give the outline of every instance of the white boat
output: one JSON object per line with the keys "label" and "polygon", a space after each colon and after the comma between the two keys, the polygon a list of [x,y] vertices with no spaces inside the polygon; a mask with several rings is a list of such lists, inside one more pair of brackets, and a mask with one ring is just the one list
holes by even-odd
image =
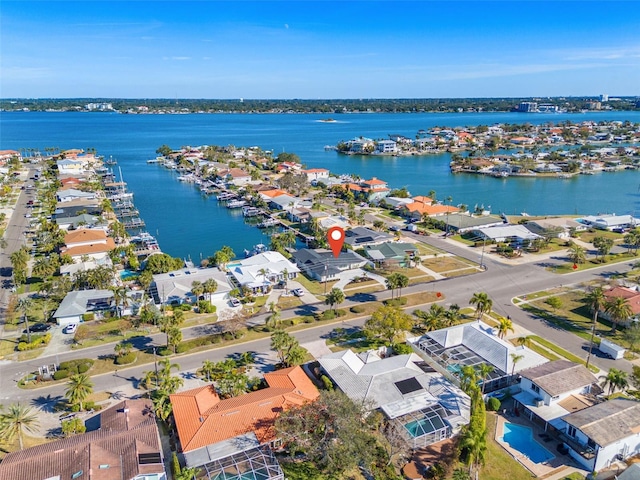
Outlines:
{"label": "white boat", "polygon": [[244,207],[247,203],[245,200],[232,200],[227,204],[227,208],[231,209]]}
{"label": "white boat", "polygon": [[262,222],[257,225],[257,227],[262,229],[272,227],[278,225],[279,221],[270,217]]}

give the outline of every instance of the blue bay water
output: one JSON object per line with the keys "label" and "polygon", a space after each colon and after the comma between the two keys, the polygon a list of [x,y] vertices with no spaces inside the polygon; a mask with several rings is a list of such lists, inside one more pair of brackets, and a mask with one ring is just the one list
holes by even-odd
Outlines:
{"label": "blue bay water", "polygon": [[393,188],[406,187],[415,195],[435,190],[439,199],[452,196],[454,204],[491,206],[492,212],[542,214],[594,214],[602,212],[640,215],[640,171],[627,171],[575,177],[571,179],[543,178],[499,178],[449,173],[450,155],[399,157],[346,157],[323,148],[360,135],[376,139],[399,133],[413,139],[418,130],[439,126],[491,125],[497,123],[532,123],[618,120],[640,122],[640,112],[593,112],[578,114],[464,113],[458,114],[354,114],[334,115],[336,123],[321,122],[329,115],[307,114],[197,114],[173,115],[124,115],[112,113],[89,113],[1,112],[0,117],[0,149],[39,148],[96,148],[100,154],[116,159],[149,232],[157,236],[162,250],[174,256],[189,257],[196,261],[211,254],[223,245],[229,245],[238,253],[259,243],[269,243],[269,238],[256,228],[245,224],[240,212],[231,212],[198,192],[194,186],[178,182],[175,174],[159,166],[146,164],[160,145],[167,144],[174,148],[187,145],[215,145],[258,146],[265,150],[296,153],[307,166],[326,168],[337,174],[352,173],[368,179],[373,176],[386,180]]}

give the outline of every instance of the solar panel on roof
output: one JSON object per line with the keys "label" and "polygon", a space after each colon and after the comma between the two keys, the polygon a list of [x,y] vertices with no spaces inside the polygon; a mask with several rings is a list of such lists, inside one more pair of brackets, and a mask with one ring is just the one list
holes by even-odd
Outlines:
{"label": "solar panel on roof", "polygon": [[397,382],[394,382],[396,386],[403,395],[417,391],[423,388],[421,384],[417,381],[415,377],[411,377],[411,378]]}

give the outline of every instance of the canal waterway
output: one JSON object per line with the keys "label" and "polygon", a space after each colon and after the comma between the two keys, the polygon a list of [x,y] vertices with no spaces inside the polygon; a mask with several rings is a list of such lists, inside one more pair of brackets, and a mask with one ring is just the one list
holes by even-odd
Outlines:
{"label": "canal waterway", "polygon": [[449,170],[450,154],[403,157],[370,157],[348,156],[325,150],[324,146],[361,136],[377,139],[398,133],[413,139],[419,130],[439,126],[457,127],[479,125],[563,122],[626,120],[640,123],[640,112],[592,112],[576,114],[471,113],[449,114],[428,113],[408,114],[352,114],[332,115],[336,122],[322,122],[330,116],[315,114],[235,114],[127,115],[112,113],[1,112],[0,117],[0,149],[39,148],[94,148],[107,158],[114,156],[150,234],[156,235],[163,251],[196,261],[211,254],[223,245],[230,245],[237,254],[259,243],[268,243],[269,239],[262,231],[246,224],[239,211],[231,212],[212,198],[205,197],[192,185],[179,182],[175,173],[145,161],[156,157],[155,150],[163,143],[175,148],[187,145],[213,145],[258,146],[265,150],[296,153],[308,167],[326,168],[336,174],[351,173],[366,178],[377,177],[387,181],[392,188],[406,187],[415,195],[436,191],[438,198],[453,197],[453,204],[484,205],[496,213],[561,214],[585,214],[608,213],[640,215],[640,171],[607,172],[564,179],[556,178],[496,178],[477,175],[451,174]]}

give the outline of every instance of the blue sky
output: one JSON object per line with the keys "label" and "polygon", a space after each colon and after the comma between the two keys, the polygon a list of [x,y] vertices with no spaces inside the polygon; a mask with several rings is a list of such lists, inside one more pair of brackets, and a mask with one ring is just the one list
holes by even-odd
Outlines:
{"label": "blue sky", "polygon": [[0,97],[239,98],[263,99],[384,98],[535,96],[640,95],[640,1],[554,1],[408,1],[297,1],[225,2],[203,1],[54,1],[38,2],[2,0],[0,7]]}

